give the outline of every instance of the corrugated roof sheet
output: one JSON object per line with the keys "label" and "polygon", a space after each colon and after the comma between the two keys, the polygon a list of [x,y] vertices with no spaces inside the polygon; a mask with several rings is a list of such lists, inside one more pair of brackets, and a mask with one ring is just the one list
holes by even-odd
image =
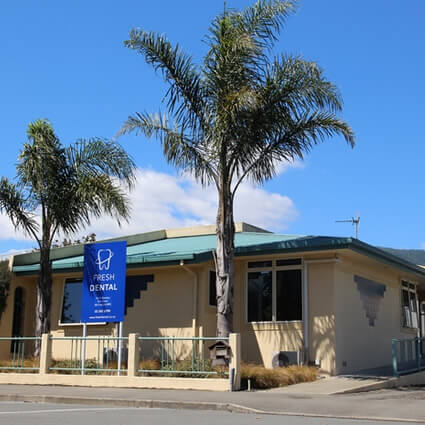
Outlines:
{"label": "corrugated roof sheet", "polygon": [[[235,255],[257,255],[281,252],[285,253],[318,250],[324,250],[348,248],[396,267],[425,276],[424,270],[414,264],[380,249],[353,238],[318,236],[290,235],[282,235],[270,233],[241,232],[235,234]],[[216,235],[198,235],[163,239],[127,246],[127,263],[130,267],[157,263],[168,264],[175,264],[182,260],[188,263],[203,261],[211,258],[211,253],[216,247]],[[83,255],[65,258],[52,261],[52,267],[54,271],[77,270],[82,268],[84,260]],[[36,273],[39,269],[39,263],[14,266],[13,271],[17,273]]]}
{"label": "corrugated roof sheet", "polygon": [[[201,235],[199,236],[193,236],[163,239],[130,246],[127,247],[127,264],[134,264],[156,262],[166,262],[182,260],[194,260],[196,255],[209,253],[216,248],[216,235]],[[235,249],[292,240],[303,237],[299,235],[280,235],[269,233],[264,233],[243,232],[235,234]],[[52,266],[53,270],[80,268],[83,266],[84,260],[83,255],[53,261]],[[30,265],[15,266],[12,271],[19,272],[35,271],[39,269],[39,263]]]}

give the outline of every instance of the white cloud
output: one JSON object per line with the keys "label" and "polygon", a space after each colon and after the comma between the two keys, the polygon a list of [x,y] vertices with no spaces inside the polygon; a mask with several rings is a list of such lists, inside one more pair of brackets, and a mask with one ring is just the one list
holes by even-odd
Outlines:
{"label": "white cloud", "polygon": [[425,249],[425,242],[424,242],[422,243],[421,244],[421,249]]}
{"label": "white cloud", "polygon": [[[183,227],[193,225],[214,224],[216,219],[217,205],[217,194],[214,186],[203,187],[190,176],[173,176],[152,170],[140,169],[138,173],[137,184],[130,196],[132,204],[132,217],[130,223],[124,223],[120,229],[112,218],[105,217],[93,223],[90,229],[100,237],[130,234],[165,228]],[[270,230],[279,231],[285,230],[291,222],[297,218],[298,213],[292,200],[286,196],[276,193],[271,193],[250,183],[244,183],[238,188],[234,207],[235,221],[244,221]]]}
{"label": "white cloud", "polygon": [[298,213],[293,202],[289,197],[276,193],[270,193],[261,188],[257,188],[249,184],[242,184],[238,190],[235,201],[235,221],[244,221],[263,228],[274,231],[282,231],[287,229],[288,225],[297,218]]}
{"label": "white cloud", "polygon": [[[131,219],[129,223],[123,222],[121,229],[113,218],[105,216],[92,222],[90,228],[81,230],[78,236],[93,232],[97,234],[97,239],[144,232],[154,230],[215,223],[217,208],[217,194],[214,186],[203,187],[195,181],[193,177],[187,175],[175,176],[148,169],[139,169],[137,173],[137,183],[130,195],[132,207]],[[293,220],[297,219],[298,213],[291,199],[278,193],[271,193],[260,187],[257,187],[246,181],[238,187],[234,208],[235,221],[242,221],[274,231],[284,231]],[[0,215],[0,239],[29,240],[22,232],[16,232],[7,217]],[[300,167],[299,163],[293,164],[283,164],[279,166],[279,173],[286,171],[290,167]],[[57,239],[62,240],[60,234]]]}
{"label": "white cloud", "polygon": [[289,169],[292,168],[298,168],[303,169],[305,166],[305,164],[299,160],[296,160],[292,162],[288,161],[280,161],[277,165],[276,167],[277,171],[277,175],[283,174],[285,172]]}
{"label": "white cloud", "polygon": [[13,239],[19,241],[24,241],[31,240],[22,230],[16,229],[8,217],[4,214],[0,214],[0,239],[2,240]]}

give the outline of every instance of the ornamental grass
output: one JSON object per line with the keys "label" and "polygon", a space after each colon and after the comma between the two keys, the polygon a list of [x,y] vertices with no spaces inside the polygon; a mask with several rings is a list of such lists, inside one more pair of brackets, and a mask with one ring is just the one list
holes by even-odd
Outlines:
{"label": "ornamental grass", "polygon": [[251,388],[260,389],[265,389],[281,387],[298,383],[315,381],[318,377],[318,371],[316,368],[308,366],[293,366],[281,367],[273,369],[268,369],[260,365],[254,364],[247,364],[243,363],[241,366],[241,377],[244,389],[245,387],[246,389],[248,380],[250,380]]}

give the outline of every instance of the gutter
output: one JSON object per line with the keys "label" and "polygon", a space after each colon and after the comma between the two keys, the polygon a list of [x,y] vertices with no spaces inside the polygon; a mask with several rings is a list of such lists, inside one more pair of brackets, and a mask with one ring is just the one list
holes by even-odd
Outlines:
{"label": "gutter", "polygon": [[196,337],[197,335],[197,315],[198,293],[198,277],[197,273],[196,273],[185,265],[184,260],[180,260],[180,266],[186,271],[193,276],[193,295],[192,316],[192,336]]}

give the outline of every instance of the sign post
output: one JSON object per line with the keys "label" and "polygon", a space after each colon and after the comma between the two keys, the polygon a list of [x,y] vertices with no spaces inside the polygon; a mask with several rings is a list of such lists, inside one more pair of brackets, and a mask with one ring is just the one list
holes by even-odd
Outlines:
{"label": "sign post", "polygon": [[119,322],[119,327],[118,338],[119,336],[118,343],[118,354],[117,363],[118,361],[117,370],[117,375],[119,376],[121,375],[121,371],[122,353],[122,339],[123,321]]}
{"label": "sign post", "polygon": [[[82,297],[81,320],[84,326],[84,332],[86,335],[86,323],[102,323],[119,322],[118,344],[118,375],[120,375],[121,363],[122,339],[122,323],[124,319],[125,309],[126,260],[126,241],[121,242],[113,242],[90,244],[84,245],[84,267]],[[84,348],[82,356],[82,374],[84,374],[85,348],[85,339],[83,339]]]}

